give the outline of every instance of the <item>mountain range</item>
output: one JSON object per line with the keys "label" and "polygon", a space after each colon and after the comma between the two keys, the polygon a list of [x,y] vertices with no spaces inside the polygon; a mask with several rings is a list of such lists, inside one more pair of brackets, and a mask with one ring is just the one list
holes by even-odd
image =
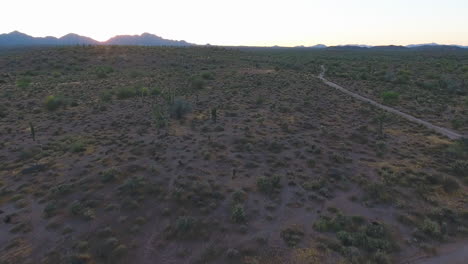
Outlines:
{"label": "mountain range", "polygon": [[0,47],[32,46],[53,46],[76,45],[126,45],[149,46],[187,46],[194,45],[185,41],[169,40],[152,34],[146,33],[139,35],[122,35],[116,36],[104,42],[100,42],[88,37],[71,33],[59,38],[53,37],[33,37],[17,31],[5,34],[0,34]]}
{"label": "mountain range", "polygon": [[[88,37],[71,33],[59,38],[48,36],[50,37],[34,37],[14,30],[12,33],[0,34],[0,47],[37,46],[53,46],[76,45],[125,45],[148,46],[191,46],[196,44],[189,43],[183,40],[170,40],[148,33],[144,33],[140,35],[120,35],[113,37],[106,41],[100,42]],[[387,45],[389,46],[375,46],[355,44],[334,46],[328,46],[321,44],[313,46],[298,46],[294,48],[309,49],[335,49],[356,50],[365,49],[388,50],[404,50],[408,49],[425,50],[447,50],[468,49],[468,46],[454,45],[443,45],[435,43],[429,43],[427,44],[415,44],[403,46]],[[274,46],[271,48],[286,48],[284,47]]]}
{"label": "mountain range", "polygon": [[413,44],[404,46],[402,45],[394,45],[376,46],[357,44],[353,44],[333,46],[328,46],[320,44],[313,46],[307,47],[301,46],[295,48],[301,48],[322,49],[326,48],[329,49],[361,49],[366,50],[364,49],[395,50],[404,50],[408,49],[423,50],[429,49],[444,50],[468,49],[468,46],[456,45],[449,45],[433,43],[429,43],[427,44]]}

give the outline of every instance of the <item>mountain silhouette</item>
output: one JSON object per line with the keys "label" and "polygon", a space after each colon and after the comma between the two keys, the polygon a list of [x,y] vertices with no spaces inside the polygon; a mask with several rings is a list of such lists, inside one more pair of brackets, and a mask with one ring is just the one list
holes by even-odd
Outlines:
{"label": "mountain silhouette", "polygon": [[[37,46],[56,46],[79,45],[118,45],[141,46],[191,46],[196,44],[189,43],[183,40],[173,40],[165,39],[159,36],[148,33],[144,33],[140,35],[120,35],[113,37],[106,41],[100,42],[88,37],[71,33],[59,38],[49,36],[47,37],[33,37],[17,31],[13,31],[12,33],[0,34],[0,47]],[[426,44],[415,44],[404,46],[386,45],[388,46],[380,46],[358,45],[354,44],[348,45],[328,46],[321,44],[313,46],[298,46],[294,48],[317,49],[348,50],[364,50],[368,49],[383,50],[403,50],[407,49],[416,50],[433,50],[446,51],[462,49],[468,49],[468,46],[454,45],[443,45],[435,43],[430,43]],[[274,46],[270,48],[282,49],[287,47]]]}
{"label": "mountain silhouette", "polygon": [[59,38],[53,37],[33,37],[17,31],[5,34],[0,34],[0,46],[8,47],[23,46],[56,46],[79,45],[126,45],[149,46],[189,46],[194,44],[183,41],[169,40],[152,34],[146,33],[139,35],[126,35],[116,36],[106,41],[102,42],[97,41],[91,38],[71,33]]}
{"label": "mountain silhouette", "polygon": [[178,41],[165,39],[161,37],[148,33],[144,33],[140,35],[122,35],[116,36],[104,42],[104,44],[111,45],[126,45],[147,46],[188,46],[192,44],[182,41]]}

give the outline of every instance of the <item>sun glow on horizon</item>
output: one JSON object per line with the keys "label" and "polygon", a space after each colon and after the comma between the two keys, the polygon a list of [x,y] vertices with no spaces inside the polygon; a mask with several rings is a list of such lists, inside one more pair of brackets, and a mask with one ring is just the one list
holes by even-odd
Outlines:
{"label": "sun glow on horizon", "polygon": [[224,1],[219,0],[181,1],[158,1],[138,0],[128,1],[116,0],[112,1],[106,0],[98,1],[84,0],[75,2],[55,0],[14,0],[3,3],[6,11],[0,18],[0,33],[6,33],[16,30],[38,37],[51,36],[59,37],[71,33],[87,36],[100,41],[104,41],[116,35],[135,35],[147,32],[169,39],[182,40],[198,44],[269,46],[277,45],[290,46],[323,44],[330,45],[355,44],[384,45],[401,45],[421,43],[431,43],[468,45],[468,1],[458,0],[435,1],[437,0],[392,1],[358,0],[353,1],[331,0],[301,0],[279,1],[252,0]]}

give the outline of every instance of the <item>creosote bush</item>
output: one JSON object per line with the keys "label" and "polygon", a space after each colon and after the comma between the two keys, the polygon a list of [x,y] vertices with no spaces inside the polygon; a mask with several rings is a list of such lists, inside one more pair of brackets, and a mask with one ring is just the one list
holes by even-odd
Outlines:
{"label": "creosote bush", "polygon": [[271,194],[276,188],[280,188],[281,186],[280,181],[280,177],[276,175],[268,178],[263,176],[258,178],[257,181],[257,188],[258,188],[260,192],[262,192],[266,194]]}
{"label": "creosote bush", "polygon": [[281,236],[283,240],[287,245],[289,247],[294,247],[298,245],[303,238],[304,234],[303,229],[297,226],[291,226],[281,231]]}
{"label": "creosote bush", "polygon": [[49,95],[51,96],[47,96],[44,103],[47,110],[52,111],[54,111],[61,107],[66,105],[66,101],[63,97],[59,96]]}
{"label": "creosote bush", "polygon": [[20,88],[26,88],[30,86],[31,82],[32,81],[28,78],[22,78],[24,79],[20,79],[16,81],[16,86]]}
{"label": "creosote bush", "polygon": [[196,90],[201,90],[205,87],[205,83],[203,79],[198,77],[194,77],[193,79],[192,77],[191,83],[191,87]]}
{"label": "creosote bush", "polygon": [[118,99],[125,99],[133,97],[137,95],[137,91],[135,88],[129,87],[120,87],[122,88],[118,88],[115,92]]}
{"label": "creosote bush", "polygon": [[112,67],[108,66],[99,66],[95,68],[95,73],[98,78],[107,78],[110,73],[114,72],[114,69]]}
{"label": "creosote bush", "polygon": [[386,91],[381,94],[382,100],[384,104],[388,104],[392,105],[397,103],[399,98],[399,93],[392,91]]}
{"label": "creosote bush", "polygon": [[336,233],[336,237],[340,242],[342,244],[333,249],[338,251],[344,255],[346,255],[347,250],[353,247],[363,250],[370,253],[381,252],[391,252],[396,249],[396,245],[386,226],[377,222],[367,222],[362,216],[346,216],[339,213],[332,217],[323,216],[314,223],[314,229],[320,232],[331,232]]}
{"label": "creosote bush", "polygon": [[170,106],[170,113],[171,117],[176,119],[180,119],[184,118],[186,114],[190,113],[192,108],[191,107],[190,103],[181,98],[176,98],[172,104]]}
{"label": "creosote bush", "polygon": [[246,219],[244,209],[242,205],[241,204],[237,204],[232,208],[232,212],[231,217],[234,222],[239,223],[245,222]]}

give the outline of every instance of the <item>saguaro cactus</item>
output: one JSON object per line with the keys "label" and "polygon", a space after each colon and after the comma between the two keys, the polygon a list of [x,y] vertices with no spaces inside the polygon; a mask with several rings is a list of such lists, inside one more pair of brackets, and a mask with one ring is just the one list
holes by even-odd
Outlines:
{"label": "saguaro cactus", "polygon": [[30,130],[32,139],[33,139],[34,142],[35,140],[35,129],[32,123],[33,122],[29,122]]}
{"label": "saguaro cactus", "polygon": [[217,108],[212,108],[211,111],[211,118],[213,122],[216,122],[217,120]]}

